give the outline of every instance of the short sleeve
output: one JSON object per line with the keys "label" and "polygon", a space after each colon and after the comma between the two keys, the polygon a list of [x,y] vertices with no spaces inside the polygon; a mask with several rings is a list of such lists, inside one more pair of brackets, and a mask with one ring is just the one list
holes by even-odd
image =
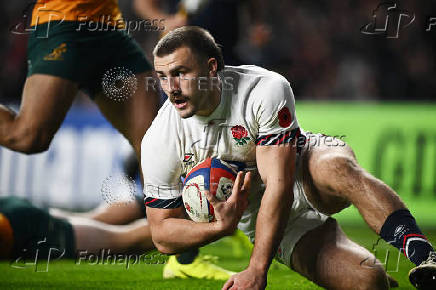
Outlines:
{"label": "short sleeve", "polygon": [[[181,171],[180,159],[177,153],[179,151],[177,147],[176,138],[174,132],[168,132],[167,122],[160,122],[156,119],[148,130],[143,139],[141,145],[141,166],[144,182],[144,188],[143,192],[145,197],[144,201],[146,206],[156,208],[177,208],[183,206],[181,194],[182,190],[182,184],[180,179]],[[161,136],[169,136],[164,138]],[[165,134],[166,130],[168,134]]]}
{"label": "short sleeve", "polygon": [[300,135],[299,125],[296,117],[294,96],[292,90],[288,81],[280,76],[270,78],[261,80],[255,89],[255,99],[254,106],[255,114],[258,125],[258,134],[256,141],[256,145],[276,145],[289,143]]}

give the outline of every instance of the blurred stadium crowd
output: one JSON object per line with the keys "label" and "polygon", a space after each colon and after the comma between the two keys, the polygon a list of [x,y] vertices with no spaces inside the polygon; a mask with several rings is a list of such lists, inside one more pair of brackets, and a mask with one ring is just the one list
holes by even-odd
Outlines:
{"label": "blurred stadium crowd", "polygon": [[[362,27],[375,20],[373,13],[377,15],[377,25],[383,25],[387,15],[385,7],[375,11],[381,2],[373,0],[292,1],[288,0],[260,1],[262,7],[256,6],[255,0],[212,0],[216,5],[203,10],[201,14],[192,24],[202,25],[211,30],[218,40],[223,43],[229,64],[256,64],[280,72],[291,82],[297,99],[324,100],[435,100],[436,84],[436,24],[431,31],[427,31],[429,17],[436,17],[436,6],[433,0],[417,1],[402,1],[397,3],[398,8],[415,17],[414,21],[407,27],[400,26],[398,38],[388,38],[384,35],[369,35],[361,32]],[[14,1],[1,1],[0,6],[0,94],[0,103],[19,103],[26,72],[26,36],[11,33],[11,27],[23,21],[23,11],[29,4],[30,0],[18,0]],[[137,31],[132,34],[136,38],[150,57],[153,46],[159,38],[159,31]],[[140,19],[132,1],[119,1],[125,20]],[[161,9],[167,13],[176,13],[178,0],[160,1]],[[391,14],[390,25],[397,23]],[[249,14],[256,14],[254,18]]]}

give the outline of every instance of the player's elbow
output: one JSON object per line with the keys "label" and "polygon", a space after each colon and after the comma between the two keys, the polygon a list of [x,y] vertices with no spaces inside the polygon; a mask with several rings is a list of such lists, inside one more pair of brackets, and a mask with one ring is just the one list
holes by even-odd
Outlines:
{"label": "player's elbow", "polygon": [[172,249],[165,240],[165,236],[163,235],[161,235],[160,231],[158,232],[152,230],[152,239],[153,243],[158,251],[163,254],[170,255],[175,253],[174,249]]}
{"label": "player's elbow", "polygon": [[178,251],[177,247],[172,246],[171,242],[168,242],[167,238],[169,238],[165,235],[161,235],[161,232],[157,233],[156,232],[152,233],[152,239],[153,243],[158,251],[163,254],[167,255],[171,255],[176,254],[181,251]]}
{"label": "player's elbow", "polygon": [[167,246],[160,242],[158,242],[153,239],[153,243],[154,243],[156,247],[159,252],[166,255],[170,255],[177,254],[177,252],[174,248]]}
{"label": "player's elbow", "polygon": [[47,130],[41,129],[29,128],[17,130],[8,136],[5,146],[12,150],[27,154],[34,154],[43,152],[48,150],[50,144],[53,136]]}

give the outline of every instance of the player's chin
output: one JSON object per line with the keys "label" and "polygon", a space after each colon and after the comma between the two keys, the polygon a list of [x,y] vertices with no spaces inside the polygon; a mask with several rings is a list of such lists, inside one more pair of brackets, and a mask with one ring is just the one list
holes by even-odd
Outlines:
{"label": "player's chin", "polygon": [[195,113],[195,112],[196,111],[191,108],[186,108],[184,109],[178,109],[178,114],[179,112],[180,117],[184,119],[192,117]]}

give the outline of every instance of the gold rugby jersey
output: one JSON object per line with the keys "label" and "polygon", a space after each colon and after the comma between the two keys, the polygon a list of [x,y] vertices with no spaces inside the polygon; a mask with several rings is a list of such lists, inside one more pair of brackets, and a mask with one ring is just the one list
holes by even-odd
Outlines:
{"label": "gold rugby jersey", "polygon": [[33,9],[32,14],[31,26],[46,23],[50,21],[57,21],[61,20],[66,21],[90,21],[108,23],[114,26],[122,23],[122,16],[118,4],[118,0],[37,0]]}

